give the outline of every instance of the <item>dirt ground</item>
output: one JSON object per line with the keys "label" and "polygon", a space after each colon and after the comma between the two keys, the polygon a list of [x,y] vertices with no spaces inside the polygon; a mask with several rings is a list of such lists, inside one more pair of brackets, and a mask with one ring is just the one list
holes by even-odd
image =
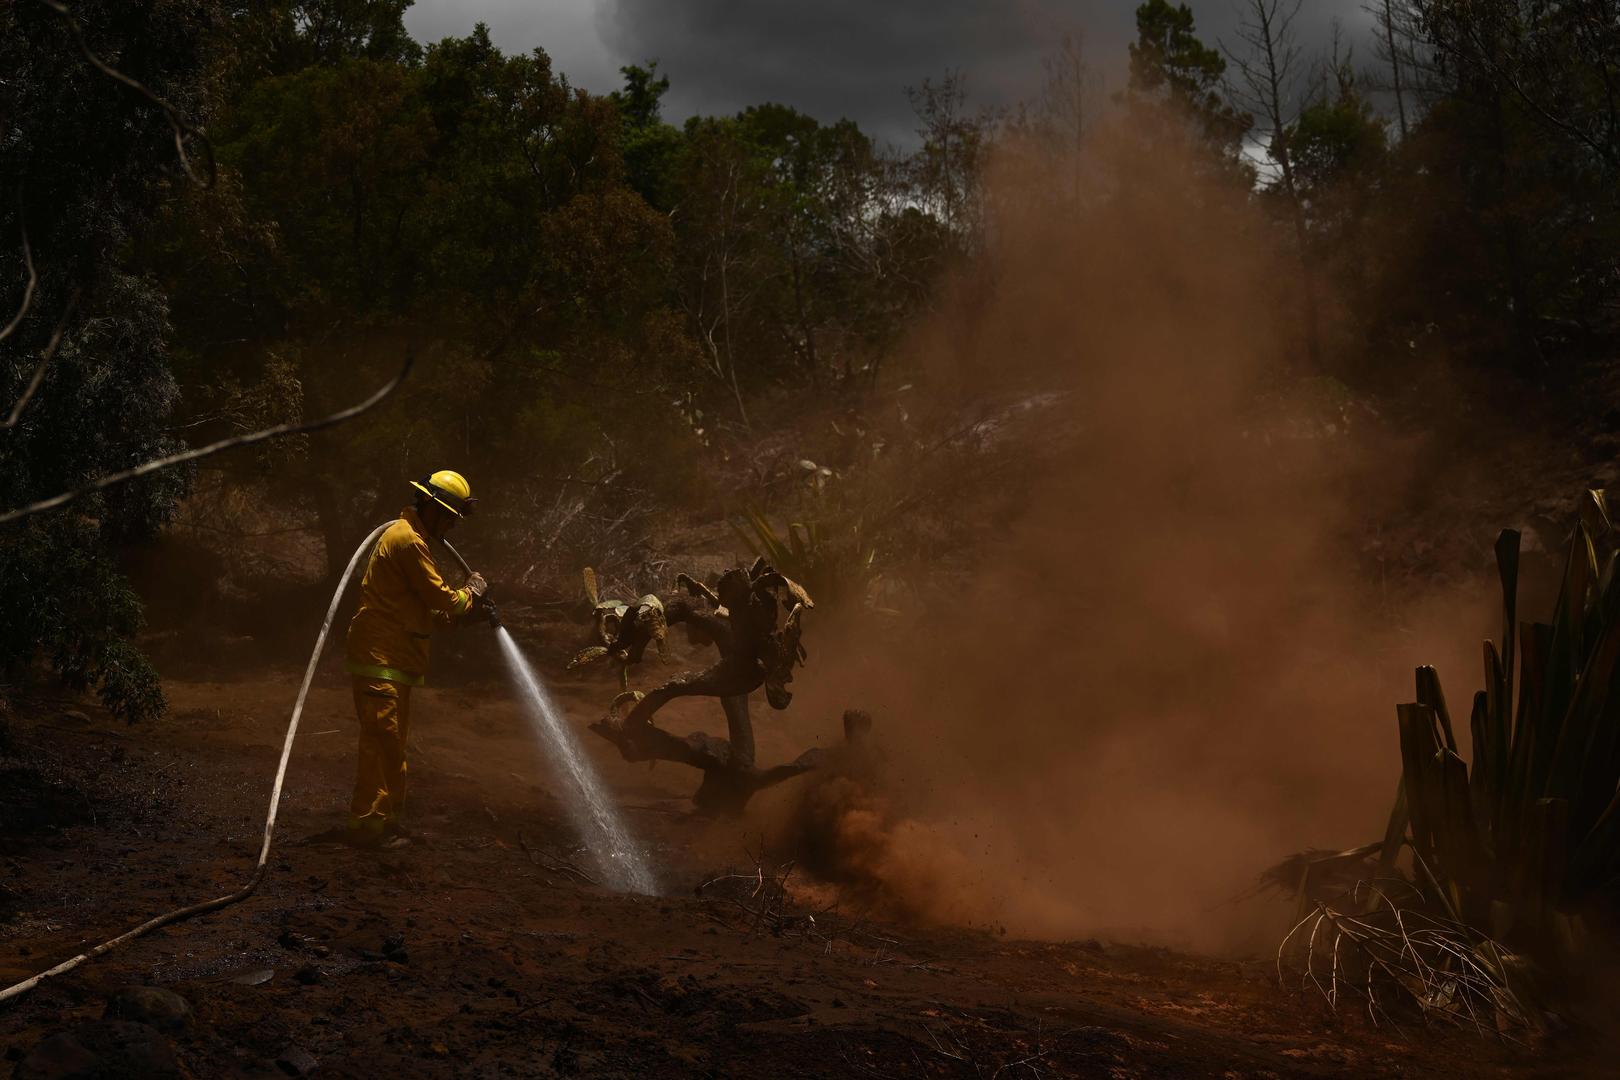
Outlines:
{"label": "dirt ground", "polygon": [[[1601,1072],[1602,1052],[1579,1037],[1531,1049],[1444,1030],[1408,1037],[1280,992],[1269,958],[1216,959],[1115,941],[1023,942],[980,932],[867,923],[854,911],[823,918],[823,930],[773,933],[693,889],[724,866],[752,869],[749,823],[704,821],[688,809],[696,775],[679,767],[629,767],[589,735],[585,744],[656,857],[663,896],[620,896],[593,885],[528,726],[500,682],[421,691],[413,725],[412,820],[426,842],[396,853],[361,853],[317,838],[340,821],[351,777],[354,729],[346,682],[328,667],[313,692],[291,764],[271,871],[256,895],[231,908],[156,932],[46,984],[0,1012],[0,1076],[71,1076],[76,1053],[95,1052],[108,1075],[271,1076],[1104,1076],[1115,1077],[1470,1076],[1552,1077]],[[226,682],[168,681],[171,713],[159,723],[128,729],[78,700],[38,696],[18,703],[11,758],[0,757],[0,981],[9,984],[166,909],[233,890],[248,877],[259,841],[268,789],[300,672],[288,669]],[[121,987],[162,986],[187,998],[195,1015],[161,1033],[105,1016]],[[558,691],[579,728],[598,713],[605,683],[570,684]],[[699,704],[665,714],[672,729],[687,730],[706,714]],[[761,761],[779,757],[789,746],[761,724]]]}

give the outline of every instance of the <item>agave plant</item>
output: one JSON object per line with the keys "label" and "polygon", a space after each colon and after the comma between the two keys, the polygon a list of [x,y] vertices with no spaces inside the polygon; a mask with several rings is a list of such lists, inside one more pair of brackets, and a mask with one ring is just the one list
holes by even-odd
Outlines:
{"label": "agave plant", "polygon": [[[1503,596],[1502,645],[1488,639],[1483,646],[1484,688],[1474,694],[1468,719],[1472,764],[1462,757],[1453,718],[1435,668],[1417,668],[1414,701],[1396,706],[1403,773],[1383,841],[1345,852],[1296,855],[1267,873],[1298,890],[1302,919],[1284,945],[1311,981],[1318,955],[1328,942],[1337,964],[1341,949],[1389,949],[1416,919],[1426,926],[1425,940],[1447,959],[1418,982],[1388,978],[1429,1016],[1436,1010],[1435,986],[1451,986],[1459,995],[1442,1003],[1455,1020],[1495,1000],[1499,1020],[1527,1021],[1525,980],[1515,975],[1521,953],[1542,968],[1558,968],[1579,957],[1592,914],[1611,918],[1620,880],[1620,541],[1603,491],[1592,490],[1581,499],[1551,622],[1518,622],[1517,601],[1521,538],[1516,530],[1502,530],[1494,547]],[[1359,959],[1370,977],[1395,970],[1370,954]],[[1403,850],[1410,852],[1410,866],[1399,865]]]}
{"label": "agave plant", "polygon": [[864,538],[860,519],[846,528],[825,527],[814,519],[790,522],[784,532],[779,532],[761,510],[749,506],[740,519],[730,522],[734,534],[753,553],[790,578],[802,582],[811,594],[833,606],[843,602],[863,600],[877,577],[875,548]]}
{"label": "agave plant", "polygon": [[1453,915],[1549,959],[1573,945],[1582,931],[1582,916],[1611,889],[1620,870],[1620,696],[1614,683],[1620,655],[1620,576],[1616,572],[1617,534],[1602,490],[1584,495],[1570,541],[1559,597],[1550,623],[1516,621],[1520,533],[1504,529],[1495,549],[1503,594],[1502,647],[1486,640],[1483,648],[1485,687],[1473,696],[1470,720],[1473,765],[1464,764],[1438,676],[1432,667],[1418,668],[1416,701],[1397,707],[1404,776],[1381,858],[1392,864],[1404,834],[1419,880]]}

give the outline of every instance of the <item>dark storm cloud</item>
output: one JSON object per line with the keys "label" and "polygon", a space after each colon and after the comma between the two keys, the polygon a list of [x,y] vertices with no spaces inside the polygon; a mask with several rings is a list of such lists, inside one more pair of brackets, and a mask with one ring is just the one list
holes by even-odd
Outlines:
{"label": "dark storm cloud", "polygon": [[[1083,34],[1089,59],[1113,88],[1122,84],[1137,0],[418,0],[406,17],[411,31],[423,42],[468,33],[476,22],[488,23],[495,41],[508,53],[543,47],[574,84],[602,93],[618,86],[620,65],[657,58],[672,81],[667,113],[676,122],[695,113],[731,113],[766,100],[790,104],[827,121],[848,115],[883,139],[909,141],[913,124],[904,89],[957,68],[967,77],[972,98],[980,104],[1008,105],[1035,95],[1041,80],[1040,59],[1067,33]],[[1332,21],[1339,18],[1360,62],[1373,60],[1363,0],[1304,0],[1298,23],[1300,41],[1310,58],[1327,51]],[[1236,46],[1237,0],[1190,0],[1202,39]]]}
{"label": "dark storm cloud", "polygon": [[432,43],[449,36],[465,36],[479,21],[488,25],[494,42],[507,54],[523,53],[540,46],[550,55],[556,69],[567,75],[571,83],[598,92],[607,92],[620,84],[619,67],[625,63],[603,40],[598,28],[601,5],[597,0],[416,0],[404,18],[408,29],[419,42]]}
{"label": "dark storm cloud", "polygon": [[[966,74],[975,101],[1004,106],[1034,95],[1041,81],[1041,57],[1055,47],[1064,33],[1083,33],[1088,57],[1114,88],[1123,82],[1127,44],[1134,36],[1134,0],[734,0],[605,0],[598,12],[598,26],[607,48],[630,61],[656,58],[673,83],[668,102],[672,116],[733,112],[750,103],[777,100],[827,120],[847,115],[886,139],[906,139],[912,125],[904,89],[954,68]],[[1358,0],[1305,0],[1298,22],[1299,36],[1308,56],[1326,52],[1336,17],[1361,60],[1370,60],[1369,21]],[[1191,0],[1201,38],[1211,43],[1221,38],[1234,47],[1238,20],[1234,0]]]}
{"label": "dark storm cloud", "polygon": [[705,1],[666,3],[659,0],[616,0],[603,8],[604,37],[619,51],[637,57],[657,57],[673,83],[669,104],[675,113],[730,112],[747,103],[778,100],[829,120],[848,115],[886,135],[901,136],[909,125],[904,89],[951,68],[962,68],[981,95],[1001,101],[1021,82],[1044,37],[1038,25],[1048,17],[1040,3],[1004,6],[955,0],[890,0],[878,3],[844,0],[814,3]]}

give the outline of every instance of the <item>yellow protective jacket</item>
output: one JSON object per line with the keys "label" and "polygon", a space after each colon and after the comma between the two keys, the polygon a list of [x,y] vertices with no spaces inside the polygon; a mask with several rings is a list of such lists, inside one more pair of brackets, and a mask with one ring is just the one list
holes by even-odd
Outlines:
{"label": "yellow protective jacket", "polygon": [[422,685],[428,667],[430,631],[434,623],[450,624],[468,613],[474,601],[469,589],[452,590],[440,575],[426,541],[422,523],[414,510],[406,508],[377,541],[361,583],[359,607],[351,621],[347,637],[346,670],[353,675],[411,685]]}

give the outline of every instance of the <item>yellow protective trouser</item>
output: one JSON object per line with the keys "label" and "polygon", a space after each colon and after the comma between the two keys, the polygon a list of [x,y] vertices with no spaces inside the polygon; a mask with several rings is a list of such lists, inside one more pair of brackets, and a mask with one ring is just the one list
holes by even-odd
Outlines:
{"label": "yellow protective trouser", "polygon": [[403,812],[407,782],[407,748],[410,687],[396,683],[357,677],[352,680],[356,712],[359,723],[358,762],[355,787],[350,810],[349,827],[380,831]]}

